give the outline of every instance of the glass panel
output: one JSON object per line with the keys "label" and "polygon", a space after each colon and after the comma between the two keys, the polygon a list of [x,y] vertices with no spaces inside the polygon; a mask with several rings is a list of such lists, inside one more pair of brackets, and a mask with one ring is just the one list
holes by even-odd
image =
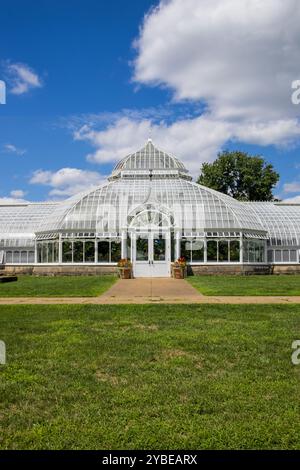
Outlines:
{"label": "glass panel", "polygon": [[265,241],[262,241],[260,242],[261,246],[261,262],[265,262],[266,253],[265,248],[266,246]]}
{"label": "glass panel", "polygon": [[111,262],[118,262],[121,258],[121,241],[116,241],[118,242],[111,242]]}
{"label": "glass panel", "polygon": [[95,260],[95,246],[94,242],[90,241],[86,241],[85,244],[85,262],[94,262]]}
{"label": "glass panel", "polygon": [[239,262],[240,260],[240,242],[237,240],[234,240],[230,241],[230,261],[233,262]]}
{"label": "glass panel", "polygon": [[174,262],[175,258],[175,241],[174,234],[172,231],[171,236],[171,262]]}
{"label": "glass panel", "polygon": [[109,242],[107,241],[102,241],[98,242],[98,262],[109,262]]}
{"label": "glass panel", "polygon": [[14,251],[13,254],[13,262],[15,263],[19,263],[20,261],[20,252],[18,251]]}
{"label": "glass panel", "polygon": [[281,262],[281,250],[275,250],[275,262]]}
{"label": "glass panel", "polygon": [[48,243],[47,249],[48,255],[48,263],[52,263],[53,261],[53,243]]}
{"label": "glass panel", "polygon": [[272,263],[273,261],[273,250],[268,250],[268,262]]}
{"label": "glass panel", "polygon": [[289,262],[289,250],[283,250],[283,262]]}
{"label": "glass panel", "polygon": [[147,238],[137,237],[136,242],[136,260],[139,261],[148,261],[148,236]]}
{"label": "glass panel", "polygon": [[26,263],[27,265],[27,251],[22,251],[21,254],[21,263]]}
{"label": "glass panel", "polygon": [[180,256],[185,258],[186,261],[190,262],[191,260],[191,241],[185,240],[181,240],[180,245]]}
{"label": "glass panel", "polygon": [[255,248],[255,262],[260,262],[261,256],[261,250],[260,243],[257,241],[254,242]]}
{"label": "glass panel", "polygon": [[47,243],[42,243],[42,263],[46,263],[48,262],[47,251]]}
{"label": "glass panel", "polygon": [[249,252],[249,262],[255,262],[255,243],[254,241],[250,241],[248,242]]}
{"label": "glass panel", "polygon": [[129,235],[127,238],[127,258],[130,259],[131,259],[131,238]]}
{"label": "glass panel", "polygon": [[293,262],[297,262],[297,257],[296,250],[291,250],[290,253],[290,261]]}
{"label": "glass panel", "polygon": [[161,236],[158,237],[160,238],[155,238],[153,241],[153,257],[154,261],[165,261],[166,257],[165,250],[166,252],[166,243],[165,239]]}
{"label": "glass panel", "polygon": [[54,242],[53,245],[53,262],[58,262],[59,254],[59,244],[58,242]]}
{"label": "glass panel", "polygon": [[213,240],[209,240],[207,243],[207,261],[212,262],[217,262],[217,241]]}
{"label": "glass panel", "polygon": [[65,262],[72,262],[72,243],[70,242],[64,241],[62,244],[62,261]]}
{"label": "glass panel", "polygon": [[229,256],[228,241],[220,240],[219,243],[219,262],[228,262],[229,260]]}
{"label": "glass panel", "polygon": [[204,242],[201,240],[196,240],[192,242],[192,261],[195,262],[203,262],[204,260]]}
{"label": "glass panel", "polygon": [[30,251],[28,255],[28,263],[34,263],[35,259],[35,253],[32,251]]}
{"label": "glass panel", "polygon": [[75,241],[73,245],[73,262],[77,263],[78,262],[83,262],[83,242],[79,241]]}
{"label": "glass panel", "polygon": [[40,263],[42,262],[42,245],[43,244],[39,243],[37,245],[37,262]]}

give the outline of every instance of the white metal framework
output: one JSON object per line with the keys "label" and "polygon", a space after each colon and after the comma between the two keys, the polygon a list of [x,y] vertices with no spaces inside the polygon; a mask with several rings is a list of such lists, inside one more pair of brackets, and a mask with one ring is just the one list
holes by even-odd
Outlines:
{"label": "white metal framework", "polygon": [[300,233],[300,205],[289,205],[277,203],[243,203],[223,194],[192,182],[185,166],[177,158],[157,149],[150,139],[141,150],[127,156],[116,165],[107,183],[102,186],[57,203],[12,204],[0,205],[0,250],[3,262],[15,264],[38,263],[85,263],[114,264],[122,257],[130,257],[134,264],[136,272],[157,275],[169,275],[169,267],[172,260],[184,255],[191,264],[220,263],[299,263]]}

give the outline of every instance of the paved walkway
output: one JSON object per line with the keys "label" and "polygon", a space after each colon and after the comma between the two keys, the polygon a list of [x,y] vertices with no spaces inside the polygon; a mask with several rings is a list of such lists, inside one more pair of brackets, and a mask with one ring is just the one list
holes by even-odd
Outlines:
{"label": "paved walkway", "polygon": [[129,280],[119,280],[107,291],[99,297],[48,297],[50,298],[18,297],[10,298],[0,297],[0,305],[17,304],[121,304],[167,303],[182,304],[277,304],[300,303],[300,296],[291,297],[287,296],[203,296],[185,280],[179,280],[171,278],[140,278]]}

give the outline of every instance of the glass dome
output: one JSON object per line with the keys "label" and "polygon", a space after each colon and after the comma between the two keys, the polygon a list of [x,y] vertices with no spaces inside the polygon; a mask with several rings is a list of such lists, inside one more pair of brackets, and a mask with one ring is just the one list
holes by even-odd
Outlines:
{"label": "glass dome", "polygon": [[187,172],[185,166],[175,157],[159,149],[154,146],[151,139],[148,139],[146,145],[141,149],[134,153],[130,154],[121,160],[115,167],[113,171],[113,174],[118,171],[123,170],[167,170],[174,169],[181,170]]}
{"label": "glass dome", "polygon": [[262,202],[258,202],[256,203],[248,203],[248,206],[250,206],[267,231],[270,240],[269,244],[273,246],[291,246],[300,245],[300,205],[293,204]]}
{"label": "glass dome", "polygon": [[[185,166],[175,157],[155,147],[149,139],[144,147],[121,160],[115,167],[106,184],[57,203],[0,204],[0,261],[5,258],[7,263],[20,263],[25,259],[39,263],[87,263],[110,264],[117,263],[120,257],[129,257],[133,263],[134,275],[169,276],[171,262],[183,255],[190,264],[224,263],[255,264],[270,262],[299,262],[300,234],[300,205],[269,203],[250,203],[240,202],[224,194],[193,182]],[[31,247],[26,255],[26,250],[17,247]]]}
{"label": "glass dome", "polygon": [[172,219],[173,229],[184,232],[200,232],[237,231],[257,232],[262,236],[266,235],[266,231],[262,224],[250,207],[226,195],[192,182],[184,165],[177,159],[156,148],[150,140],[143,149],[126,157],[115,167],[108,183],[85,194],[74,197],[59,205],[47,219],[39,227],[39,232],[72,231],[88,231],[98,233],[120,233],[130,227],[132,212],[143,211],[148,205],[150,210],[160,211],[169,215]]}

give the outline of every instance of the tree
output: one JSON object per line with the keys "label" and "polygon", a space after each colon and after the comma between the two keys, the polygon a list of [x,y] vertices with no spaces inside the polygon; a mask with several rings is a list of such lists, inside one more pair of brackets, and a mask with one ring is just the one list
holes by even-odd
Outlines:
{"label": "tree", "polygon": [[252,156],[245,152],[237,151],[223,151],[213,163],[203,163],[201,169],[201,173],[198,179],[198,183],[221,192],[241,201],[274,201],[273,190],[279,179],[279,175],[274,169],[273,165],[265,161],[263,157],[259,156]]}

